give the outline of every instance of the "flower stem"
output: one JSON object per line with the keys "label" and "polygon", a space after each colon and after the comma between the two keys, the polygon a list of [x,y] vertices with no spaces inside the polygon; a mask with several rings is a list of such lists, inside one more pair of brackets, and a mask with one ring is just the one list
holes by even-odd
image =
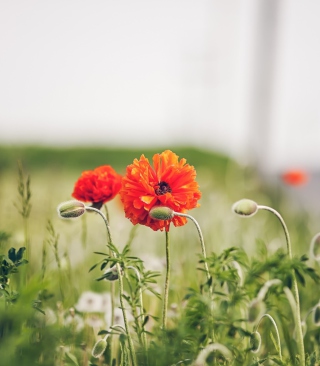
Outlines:
{"label": "flower stem", "polygon": [[[297,341],[300,355],[301,359],[301,366],[305,366],[305,355],[303,338],[303,334],[301,321],[300,310],[300,302],[299,297],[298,286],[294,270],[292,270],[293,286],[293,295],[296,303],[295,314],[294,314],[297,332]],[[292,255],[291,242],[288,230],[286,225],[281,215],[277,211],[272,208],[268,207],[269,206],[258,205],[258,209],[261,209],[269,211],[275,215],[279,220],[281,224],[284,231],[286,240],[287,248],[289,259],[292,259]]]}
{"label": "flower stem", "polygon": [[144,321],[145,319],[143,311],[143,301],[141,283],[141,277],[139,272],[138,269],[133,266],[129,266],[126,268],[131,269],[135,272],[135,273],[137,277],[139,285],[139,293],[140,311],[139,315],[141,318],[141,326],[143,345],[147,362],[147,366],[148,364],[148,351],[147,342],[146,333],[144,330]]}
{"label": "flower stem", "polygon": [[[210,280],[210,274],[208,266],[206,259],[207,259],[205,246],[204,241],[204,240],[201,229],[197,221],[190,215],[177,212],[174,212],[174,215],[188,218],[188,219],[192,220],[196,227],[199,235],[202,253],[202,254],[204,258],[204,265],[208,281]],[[211,287],[210,285],[210,289],[211,291]]]}
{"label": "flower stem", "polygon": [[[124,292],[123,287],[123,283],[120,264],[117,261],[116,265],[119,281],[119,293],[121,309],[123,314],[124,323],[126,332],[128,338],[128,342],[129,348],[132,364],[133,366],[137,366],[135,352],[133,343],[129,330],[128,322],[126,313],[123,300],[123,296]],[[108,237],[108,242],[113,245],[110,228],[109,225],[108,221],[105,215],[99,210],[92,207],[87,207],[86,205],[86,210],[89,211],[93,211],[99,214],[103,219],[105,223],[107,231]],[[116,253],[112,252],[112,256],[116,257]]]}
{"label": "flower stem", "polygon": [[162,316],[162,329],[164,330],[166,329],[167,317],[168,297],[169,291],[170,271],[170,258],[169,243],[170,245],[169,236],[169,232],[167,231],[165,232],[166,236],[166,275],[164,293],[163,307]]}
{"label": "flower stem", "polygon": [[261,322],[264,317],[268,317],[274,326],[276,332],[278,348],[279,356],[279,357],[282,362],[282,358],[281,345],[280,338],[278,328],[276,323],[272,316],[269,315],[269,314],[266,314],[262,315],[257,324],[254,330],[257,331],[258,331],[259,326]]}

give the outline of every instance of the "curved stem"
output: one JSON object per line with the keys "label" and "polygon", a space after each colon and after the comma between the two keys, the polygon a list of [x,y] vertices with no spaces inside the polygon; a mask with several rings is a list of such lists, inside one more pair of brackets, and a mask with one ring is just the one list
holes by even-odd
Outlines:
{"label": "curved stem", "polygon": [[[117,261],[116,265],[119,281],[119,293],[121,309],[122,310],[125,327],[128,340],[129,349],[132,363],[133,366],[137,366],[135,352],[133,343],[129,330],[128,322],[126,313],[123,300],[123,296],[124,292],[123,287],[123,281],[121,273],[121,268],[119,263]],[[105,215],[99,210],[95,208],[85,206],[87,207],[85,207],[87,211],[93,211],[99,214],[103,219],[105,223],[107,229],[108,239],[109,244],[113,244],[112,240],[111,233],[108,221]],[[116,253],[112,252],[113,257],[116,257]]]}
{"label": "curved stem", "polygon": [[[298,286],[294,270],[292,270],[293,286],[293,295],[295,300],[296,306],[296,310],[294,313],[297,332],[297,339],[299,351],[301,359],[301,366],[305,366],[305,355],[303,337],[302,324],[301,326],[300,303]],[[291,243],[289,233],[286,225],[281,215],[274,209],[267,206],[258,205],[258,209],[266,210],[273,213],[279,220],[281,224],[284,231],[286,240],[287,248],[289,259],[292,259],[292,254]]]}
{"label": "curved stem", "polygon": [[277,338],[278,347],[279,357],[281,361],[282,359],[282,355],[281,348],[280,337],[279,333],[278,328],[275,321],[274,321],[273,317],[268,314],[263,314],[265,315],[262,315],[257,324],[254,330],[254,331],[258,331],[258,328],[261,322],[264,317],[268,317],[274,326],[276,332]]}
{"label": "curved stem", "polygon": [[164,330],[166,329],[167,317],[168,297],[169,291],[170,271],[170,264],[169,237],[169,232],[167,231],[165,232],[166,236],[166,277],[165,281],[164,298],[163,302],[162,321],[162,329]]}
{"label": "curved stem", "polygon": [[210,278],[210,274],[207,262],[206,261],[207,257],[206,255],[206,251],[205,247],[204,240],[201,229],[197,221],[190,215],[177,212],[173,212],[174,215],[177,216],[185,217],[191,220],[192,220],[196,227],[199,235],[202,252],[202,254],[205,260],[204,261],[204,265],[208,281]]}
{"label": "curved stem", "polygon": [[[210,283],[211,276],[210,275],[209,268],[207,262],[206,248],[205,247],[203,235],[200,227],[198,223],[195,218],[188,214],[181,213],[177,212],[173,212],[174,215],[188,218],[189,219],[195,224],[200,240],[202,255],[204,259],[204,265],[206,273],[208,283]],[[209,291],[211,298],[211,305],[210,312],[211,310],[211,315],[213,318],[213,293],[212,282],[209,286]],[[213,328],[211,328],[211,337],[214,342],[214,338],[215,340],[214,332]]]}

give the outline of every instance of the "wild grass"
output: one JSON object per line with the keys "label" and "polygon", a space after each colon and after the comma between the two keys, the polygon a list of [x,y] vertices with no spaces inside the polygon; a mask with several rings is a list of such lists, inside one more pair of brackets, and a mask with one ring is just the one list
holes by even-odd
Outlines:
{"label": "wild grass", "polygon": [[[208,258],[203,257],[197,228],[191,220],[184,226],[170,229],[171,276],[168,295],[167,326],[163,330],[162,319],[165,272],[165,232],[153,232],[149,227],[133,226],[125,217],[118,197],[107,204],[114,248],[123,267],[124,303],[128,319],[137,365],[161,366],[174,365],[303,365],[297,342],[297,333],[290,296],[294,272],[298,280],[303,328],[306,365],[319,364],[320,321],[319,263],[309,252],[311,240],[319,230],[318,219],[299,207],[293,210],[280,186],[267,186],[254,168],[240,165],[228,158],[205,151],[177,147],[172,150],[195,166],[202,196],[199,207],[189,212],[200,225]],[[126,166],[143,153],[150,158],[154,153],[164,150],[78,149],[49,149],[34,147],[0,147],[0,253],[1,263],[0,282],[1,286],[0,309],[0,365],[133,365],[120,306],[118,281],[110,282],[101,278],[107,268],[112,267],[116,261],[110,257],[110,246],[104,221],[96,214],[90,211],[77,220],[63,220],[58,217],[56,209],[59,203],[70,199],[74,183],[83,171],[105,164],[111,165],[122,175]],[[286,222],[292,243],[293,259],[288,258],[284,232],[276,217],[265,211],[259,211],[253,218],[241,219],[231,209],[233,203],[244,197],[278,210]],[[116,308],[113,316],[110,296],[113,287],[116,293]],[[204,262],[208,264],[210,275],[208,280]],[[95,355],[102,353],[97,359],[91,354],[96,344]],[[30,250],[28,256],[24,251],[27,246]],[[140,277],[130,267],[138,269]]]}

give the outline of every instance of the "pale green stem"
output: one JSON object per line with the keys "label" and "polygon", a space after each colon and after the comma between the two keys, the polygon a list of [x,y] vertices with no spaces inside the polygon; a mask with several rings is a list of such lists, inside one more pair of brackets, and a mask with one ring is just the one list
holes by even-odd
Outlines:
{"label": "pale green stem", "polygon": [[[111,281],[111,307],[112,305],[111,314],[111,324],[113,324],[115,319],[115,282],[113,281]],[[107,206],[108,205],[104,204],[104,208],[106,213],[106,219],[109,226],[110,220],[109,211]],[[109,240],[112,242],[111,236],[109,231]],[[109,252],[111,256],[113,254],[110,248]]]}
{"label": "pale green stem", "polygon": [[[138,279],[139,287],[139,294],[140,308],[140,312],[139,314],[141,318],[141,327],[142,333],[143,345],[145,352],[146,359],[148,357],[148,353],[147,342],[146,333],[144,330],[144,322],[145,318],[143,312],[143,300],[141,284],[141,277],[139,272],[138,269],[132,266],[129,266],[126,268],[131,269],[132,269],[135,273]],[[147,359],[147,363],[148,365],[148,361]]]}
{"label": "pale green stem", "polygon": [[[124,292],[123,287],[123,282],[121,272],[121,268],[119,263],[116,263],[117,272],[118,272],[119,285],[120,303],[123,315],[124,322],[127,336],[128,338],[128,342],[129,348],[132,364],[133,366],[137,366],[135,352],[133,343],[129,330],[128,322],[126,313],[123,300],[123,296]],[[109,244],[113,244],[112,240],[111,233],[108,221],[105,215],[99,210],[92,207],[87,207],[88,206],[85,207],[87,211],[93,211],[99,214],[103,219],[105,223],[107,229],[108,239]],[[112,252],[113,256],[116,257],[116,253]]]}
{"label": "pale green stem", "polygon": [[282,360],[282,356],[281,347],[280,337],[277,325],[275,321],[272,316],[268,314],[263,314],[265,315],[262,315],[257,324],[254,330],[254,331],[258,332],[258,329],[261,322],[264,317],[268,317],[272,323],[274,327],[276,332],[278,348],[279,356],[280,360]]}
{"label": "pale green stem", "polygon": [[[301,359],[301,366],[305,366],[305,356],[303,336],[302,325],[301,326],[300,303],[298,286],[294,270],[292,271],[293,283],[293,293],[296,305],[295,318],[296,327],[297,331],[297,341],[300,355]],[[289,233],[285,223],[281,215],[277,211],[272,208],[268,207],[269,206],[258,205],[258,209],[261,209],[269,211],[275,215],[279,220],[281,224],[284,231],[286,240],[289,259],[292,259],[292,254],[291,243]]]}
{"label": "pale green stem", "polygon": [[166,329],[167,317],[168,298],[169,292],[170,271],[170,258],[169,243],[170,245],[169,238],[169,232],[167,231],[165,232],[166,236],[166,275],[164,293],[163,307],[162,316],[162,329],[164,330]]}
{"label": "pale green stem", "polygon": [[[202,255],[204,259],[204,265],[208,282],[209,282],[211,278],[207,262],[206,248],[205,247],[203,235],[200,227],[198,223],[195,218],[188,214],[181,213],[177,212],[173,212],[174,215],[188,218],[189,219],[195,224],[199,237],[201,246],[202,254]],[[211,314],[213,317],[213,295],[212,282],[209,287],[210,294],[211,298]],[[213,328],[211,331],[211,336],[213,341],[215,338]]]}
{"label": "pale green stem", "polygon": [[207,259],[205,246],[204,241],[204,240],[201,229],[197,221],[190,215],[182,213],[177,212],[173,212],[174,215],[177,216],[185,217],[191,220],[192,220],[196,227],[199,235],[202,252],[202,254],[204,258],[204,265],[208,281],[209,279],[210,281],[210,274],[208,266],[206,259]]}

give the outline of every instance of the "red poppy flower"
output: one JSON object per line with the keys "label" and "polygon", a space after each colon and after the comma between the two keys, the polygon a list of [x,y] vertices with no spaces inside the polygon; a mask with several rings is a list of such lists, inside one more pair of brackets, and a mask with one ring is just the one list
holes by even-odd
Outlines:
{"label": "red poppy flower", "polygon": [[115,197],[118,193],[121,187],[122,176],[117,173],[112,167],[108,165],[104,165],[96,168],[93,170],[83,171],[80,177],[75,184],[73,194],[72,192],[72,197],[84,202],[92,202],[94,207],[100,209],[103,204],[109,201]]}
{"label": "red poppy flower", "polygon": [[135,159],[133,163],[127,167],[126,174],[123,178],[122,183],[122,187],[119,194],[124,206],[125,216],[130,219],[133,224],[140,224],[148,226],[154,230],[168,230],[171,222],[176,226],[183,226],[187,221],[184,217],[175,216],[170,220],[157,220],[153,219],[148,215],[151,208],[158,205],[162,205],[170,208],[176,212],[184,213],[188,210],[199,206],[198,200],[202,197],[196,180],[196,172],[193,166],[186,164],[186,159],[179,160],[178,156],[169,150],[160,153],[153,156],[153,168],[150,164],[148,159],[142,154],[139,160]]}
{"label": "red poppy flower", "polygon": [[286,184],[296,186],[302,185],[308,182],[308,176],[305,171],[299,170],[289,170],[282,175],[282,179]]}

